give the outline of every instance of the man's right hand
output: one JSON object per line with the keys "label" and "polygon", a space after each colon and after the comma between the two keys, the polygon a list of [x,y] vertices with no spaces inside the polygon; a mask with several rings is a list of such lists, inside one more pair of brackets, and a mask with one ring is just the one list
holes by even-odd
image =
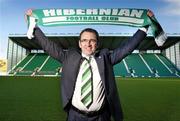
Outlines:
{"label": "man's right hand", "polygon": [[154,14],[149,8],[147,14],[150,18],[151,17],[155,15]]}
{"label": "man's right hand", "polygon": [[27,19],[29,15],[29,27],[27,32],[27,36],[29,40],[30,39],[34,38],[33,31],[34,33],[34,29],[36,25],[36,17],[35,19],[32,15],[32,9],[28,9],[25,13],[25,20],[27,23]]}
{"label": "man's right hand", "polygon": [[32,9],[28,9],[26,12],[26,15],[31,16],[32,16]]}
{"label": "man's right hand", "polygon": [[27,23],[27,16],[32,16],[32,9],[28,9],[25,13],[25,20]]}

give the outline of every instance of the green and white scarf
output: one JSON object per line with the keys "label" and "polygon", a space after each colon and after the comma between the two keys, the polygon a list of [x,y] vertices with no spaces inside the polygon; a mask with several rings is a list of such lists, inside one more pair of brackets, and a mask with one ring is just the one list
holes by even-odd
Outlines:
{"label": "green and white scarf", "polygon": [[55,26],[76,25],[85,25],[89,24],[94,25],[122,25],[126,26],[139,27],[150,26],[152,31],[153,36],[155,37],[155,41],[158,46],[162,46],[167,38],[166,35],[161,26],[151,11],[146,9],[134,9],[122,8],[124,9],[118,8],[113,8],[101,9],[94,8],[90,9],[37,9],[33,10],[33,12],[32,16],[35,17],[37,21],[36,20],[37,25],[46,26]]}

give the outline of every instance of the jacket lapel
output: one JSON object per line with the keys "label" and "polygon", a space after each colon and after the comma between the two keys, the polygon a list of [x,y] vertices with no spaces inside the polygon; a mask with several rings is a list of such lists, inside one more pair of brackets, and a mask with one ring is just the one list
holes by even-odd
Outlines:
{"label": "jacket lapel", "polygon": [[95,59],[98,67],[101,79],[103,83],[104,88],[105,86],[105,81],[104,68],[104,60],[102,56],[100,55],[95,55]]}

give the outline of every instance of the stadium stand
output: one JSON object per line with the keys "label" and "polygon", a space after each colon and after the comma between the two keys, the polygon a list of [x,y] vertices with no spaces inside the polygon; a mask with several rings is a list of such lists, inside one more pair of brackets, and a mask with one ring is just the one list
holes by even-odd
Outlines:
{"label": "stadium stand", "polygon": [[41,75],[56,75],[60,74],[60,70],[62,65],[60,65],[62,64],[58,62],[58,61],[47,55],[45,56],[47,56],[47,60],[41,65],[41,68],[40,68],[38,73],[36,74]]}
{"label": "stadium stand", "polygon": [[33,76],[38,75],[55,75],[59,74],[61,68],[61,64],[57,61],[46,54],[44,53],[32,53],[30,54],[19,63],[15,66],[15,67],[12,71],[11,70],[9,74],[20,76],[19,75]]}
{"label": "stadium stand", "polygon": [[27,64],[29,60],[31,60],[32,57],[33,59],[34,54],[31,53],[28,55],[21,61],[15,66],[14,67],[9,73],[10,74],[16,75],[17,73],[22,71],[23,67]]}
{"label": "stadium stand", "polygon": [[[165,57],[161,54],[137,54],[134,53],[128,56],[119,63],[114,66],[114,68],[115,76],[120,77],[179,77],[180,73],[178,69]],[[56,76],[61,74],[62,65],[57,61],[51,57],[44,53],[31,53],[19,63],[16,66],[10,73],[11,74],[19,76],[19,75],[23,75],[30,76],[28,75],[34,76],[47,75],[52,76]]]}
{"label": "stadium stand", "polygon": [[[147,36],[140,44],[136,49],[137,52],[135,52],[124,59],[113,67],[116,77],[180,77],[180,55],[179,57],[180,38],[179,34],[168,35],[168,38],[164,45],[160,47],[157,46],[152,36]],[[8,46],[8,74],[12,75],[21,76],[57,76],[61,75],[62,65],[57,61],[48,55],[44,53],[41,47],[36,42],[27,39],[26,35],[10,35],[8,39],[9,39]],[[100,37],[101,43],[98,49],[107,48],[112,51],[119,46],[125,43],[131,35],[126,33],[122,34],[123,33],[100,33]],[[66,51],[67,48],[78,48],[78,39],[79,33],[62,33],[58,34],[56,33],[52,35],[47,35],[48,39],[55,42],[59,45]]]}
{"label": "stadium stand", "polygon": [[122,77],[120,76],[124,77],[129,76],[130,78],[131,75],[126,65],[125,63],[124,65],[124,60],[123,58],[122,62],[119,63],[115,65],[114,66],[113,70],[114,68],[114,72],[117,77]]}
{"label": "stadium stand", "polygon": [[143,61],[140,57],[139,54],[132,54],[132,55],[125,58],[125,60],[127,63],[127,65],[132,73],[135,74],[132,76],[136,77],[140,77],[140,76],[144,77],[153,76],[150,74],[152,74],[147,67]]}
{"label": "stadium stand", "polygon": [[174,74],[178,76],[180,75],[179,71],[180,73],[180,71],[177,70],[175,65],[170,62],[172,61],[170,61],[164,56],[159,54],[158,56],[161,61],[161,64],[162,62],[164,66],[165,64],[165,66],[169,71],[171,74]]}
{"label": "stadium stand", "polygon": [[[160,54],[143,54],[142,56],[146,61],[148,63],[152,70],[156,75],[156,76],[163,77],[169,77],[180,76],[178,75],[177,75],[171,71],[172,70],[168,67],[173,67],[172,69],[174,69],[178,71],[178,70],[175,66],[174,68],[173,65],[171,62],[162,55]],[[169,65],[166,65],[167,62]],[[162,57],[163,59],[163,60],[161,59]],[[165,60],[166,62],[166,63],[164,62]]]}

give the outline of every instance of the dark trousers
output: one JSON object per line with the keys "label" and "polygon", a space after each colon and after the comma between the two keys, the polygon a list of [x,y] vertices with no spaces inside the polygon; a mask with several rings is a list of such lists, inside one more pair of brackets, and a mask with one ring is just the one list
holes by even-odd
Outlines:
{"label": "dark trousers", "polygon": [[92,116],[86,115],[84,114],[79,111],[75,110],[74,108],[70,108],[67,119],[67,121],[110,121],[111,117],[109,110],[107,108],[103,108],[103,110],[99,113],[96,115],[90,115]]}

